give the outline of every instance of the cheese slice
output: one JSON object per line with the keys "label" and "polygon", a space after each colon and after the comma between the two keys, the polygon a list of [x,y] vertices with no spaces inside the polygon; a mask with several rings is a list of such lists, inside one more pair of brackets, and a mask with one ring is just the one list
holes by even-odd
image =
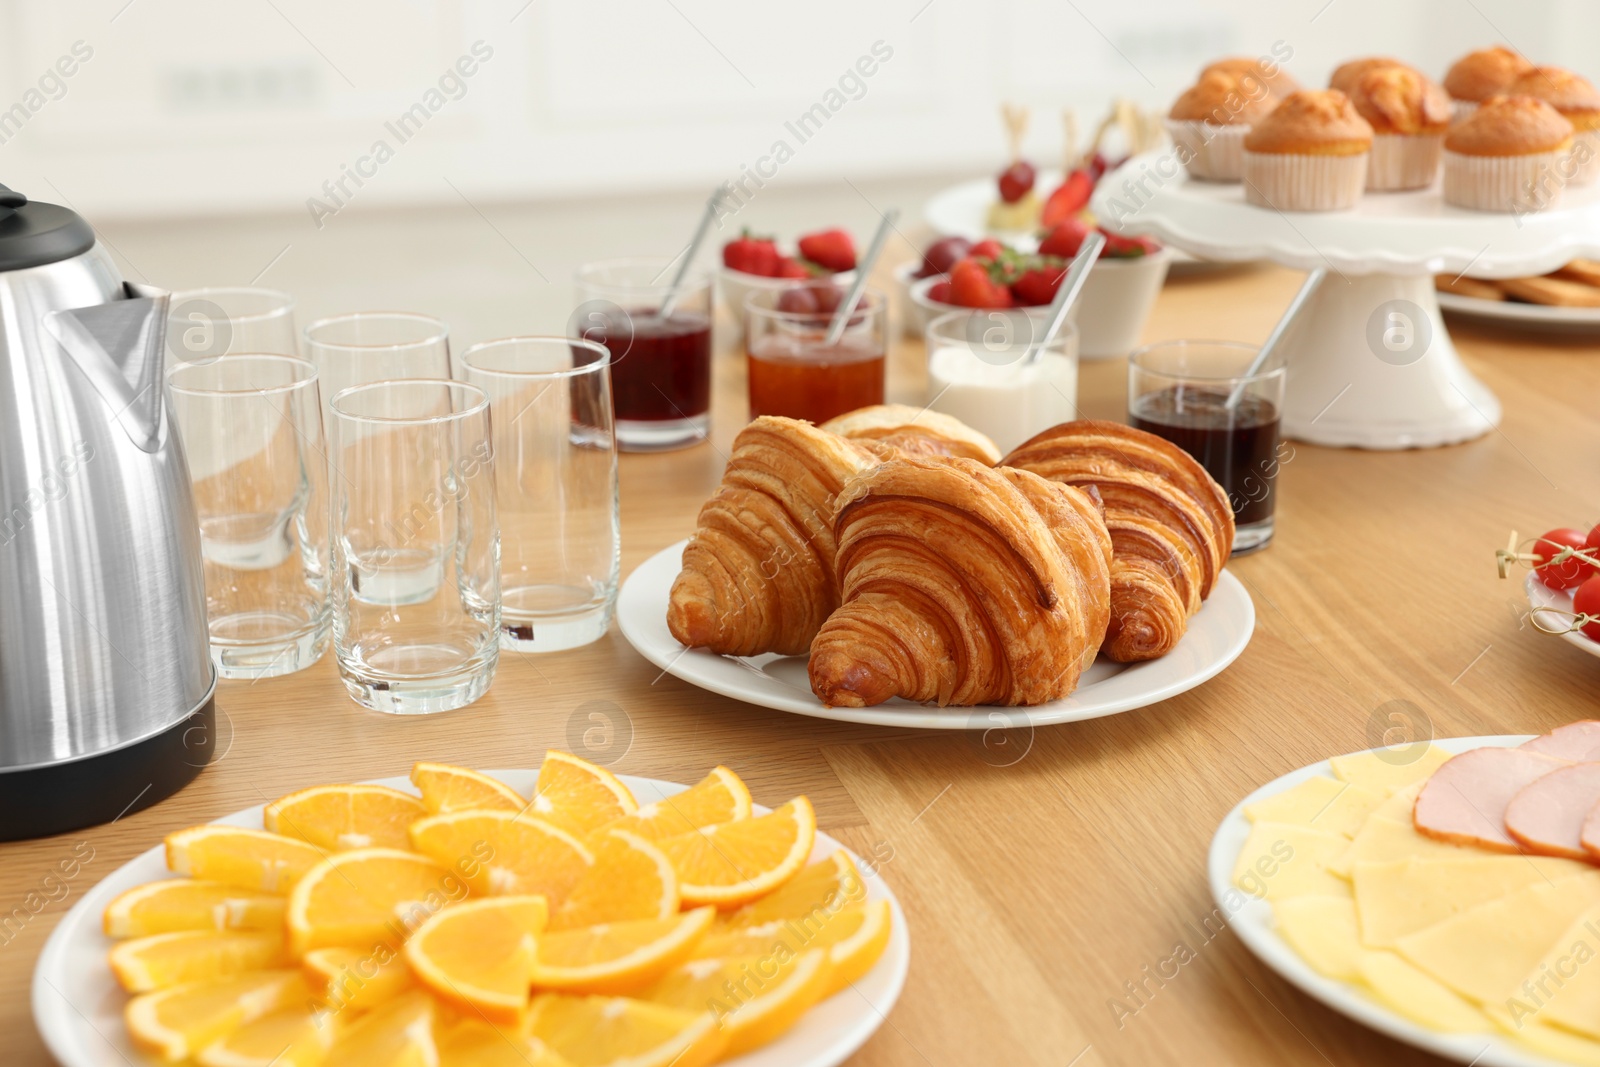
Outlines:
{"label": "cheese slice", "polygon": [[1314,969],[1331,978],[1349,981],[1357,978],[1356,961],[1362,950],[1359,940],[1354,902],[1347,896],[1305,895],[1277,901],[1272,908],[1277,931]]}
{"label": "cheese slice", "polygon": [[1583,913],[1557,938],[1524,981],[1507,994],[1506,1005],[1509,1012],[1523,1018],[1534,1016],[1539,1022],[1559,1026],[1588,1038],[1600,1040],[1600,906]]}
{"label": "cheese slice", "polygon": [[1403,822],[1373,815],[1350,842],[1348,849],[1339,855],[1329,867],[1334,874],[1347,878],[1351,877],[1355,863],[1393,861],[1409,859],[1443,859],[1461,857],[1481,857],[1489,854],[1482,850],[1435,840],[1418,833],[1409,820]]}
{"label": "cheese slice", "polygon": [[1431,1029],[1446,1032],[1482,1032],[1490,1029],[1490,1022],[1481,1011],[1447,987],[1394,952],[1380,949],[1362,949],[1355,959],[1356,971],[1377,999],[1403,1016]]}
{"label": "cheese slice", "polygon": [[1372,817],[1379,817],[1408,823],[1412,821],[1414,805],[1417,797],[1427,783],[1427,779],[1421,779],[1397,790],[1371,812]]}
{"label": "cheese slice", "polygon": [[1600,1067],[1600,1044],[1574,1033],[1542,1023],[1520,1013],[1511,1013],[1504,1006],[1484,1007],[1484,1013],[1503,1032],[1542,1055],[1554,1058],[1562,1062],[1587,1067]]}
{"label": "cheese slice", "polygon": [[1398,949],[1406,958],[1465,997],[1482,1004],[1497,1004],[1536,967],[1543,955],[1582,913],[1600,902],[1600,872],[1592,872],[1551,882],[1541,881],[1458,914],[1399,940]]}
{"label": "cheese slice", "polygon": [[1411,746],[1379,749],[1331,758],[1329,762],[1334,776],[1341,780],[1389,795],[1399,789],[1430,776],[1435,769],[1450,758],[1452,754],[1437,746],[1430,744],[1419,750]]}
{"label": "cheese slice", "polygon": [[1387,799],[1385,793],[1318,775],[1288,790],[1246,807],[1243,814],[1253,822],[1270,821],[1310,827],[1350,837],[1356,833],[1375,808]]}
{"label": "cheese slice", "polygon": [[1240,889],[1258,898],[1275,901],[1308,894],[1350,896],[1349,884],[1327,872],[1327,864],[1345,850],[1349,842],[1342,835],[1286,823],[1264,821],[1255,823],[1238,857],[1232,881]]}
{"label": "cheese slice", "polygon": [[1364,861],[1353,864],[1352,883],[1363,945],[1374,948],[1395,947],[1400,939],[1484,903],[1503,897],[1526,886],[1595,871],[1590,865],[1567,860],[1496,855],[1453,848],[1461,856],[1378,862]]}

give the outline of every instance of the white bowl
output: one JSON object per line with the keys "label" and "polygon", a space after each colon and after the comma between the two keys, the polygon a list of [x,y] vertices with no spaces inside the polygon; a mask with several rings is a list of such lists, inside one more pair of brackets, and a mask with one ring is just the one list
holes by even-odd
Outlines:
{"label": "white bowl", "polygon": [[[730,311],[734,327],[733,339],[736,343],[744,337],[744,301],[750,293],[760,291],[775,291],[800,283],[802,279],[765,277],[721,266],[717,275],[719,298]],[[830,280],[844,288],[854,283],[855,270],[820,276],[816,280]]]}
{"label": "white bowl", "polygon": [[922,268],[921,258],[906,262],[893,270],[893,275],[897,297],[901,307],[900,317],[904,337],[917,340],[923,336],[927,323],[931,318],[927,304],[917,302],[913,297],[913,287],[922,280],[913,276]]}

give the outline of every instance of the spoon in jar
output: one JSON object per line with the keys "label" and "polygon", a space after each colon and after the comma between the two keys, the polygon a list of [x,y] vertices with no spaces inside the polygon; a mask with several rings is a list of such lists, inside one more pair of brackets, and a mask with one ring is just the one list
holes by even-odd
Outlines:
{"label": "spoon in jar", "polygon": [[1085,236],[1067,270],[1047,311],[1047,328],[1039,341],[1030,344],[1021,361],[1022,367],[1034,364],[1048,347],[1066,320],[1067,315],[1086,282],[1090,270],[1099,257],[1106,244],[1106,237],[1096,229]]}
{"label": "spoon in jar", "polygon": [[681,294],[683,284],[716,216],[717,208],[725,192],[724,187],[719,186],[706,202],[705,210],[679,266],[659,306],[658,317],[664,320],[669,318]]}
{"label": "spoon in jar", "polygon": [[857,262],[855,280],[847,296],[838,306],[825,337],[824,344],[829,347],[836,345],[840,342],[848,323],[864,293],[869,275],[882,251],[899,213],[899,208],[890,208],[883,214],[881,222],[864,256]]}
{"label": "spoon in jar", "polygon": [[1245,370],[1241,373],[1241,379],[1229,394],[1224,406],[1229,410],[1236,408],[1248,387],[1248,380],[1261,372],[1289,330],[1301,310],[1312,294],[1325,279],[1327,272],[1325,268],[1318,268],[1309,273],[1300,289],[1288,305],[1284,313]]}

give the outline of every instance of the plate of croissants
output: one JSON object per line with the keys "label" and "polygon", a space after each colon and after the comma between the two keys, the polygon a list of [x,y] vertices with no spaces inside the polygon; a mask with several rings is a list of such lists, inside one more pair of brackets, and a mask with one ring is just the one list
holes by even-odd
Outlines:
{"label": "plate of croissants", "polygon": [[1116,423],[1080,419],[1043,431],[1005,457],[988,438],[950,416],[896,404],[850,412],[820,426],[781,417],[757,417],[735,439],[721,485],[700,511],[693,536],[654,555],[629,575],[618,601],[618,621],[626,639],[661,670],[709,691],[767,708],[835,720],[926,728],[979,729],[1076,721],[1147,706],[1204,683],[1239,656],[1254,630],[1254,607],[1243,585],[1225,570],[1235,529],[1226,494],[1193,458],[1160,437]]}

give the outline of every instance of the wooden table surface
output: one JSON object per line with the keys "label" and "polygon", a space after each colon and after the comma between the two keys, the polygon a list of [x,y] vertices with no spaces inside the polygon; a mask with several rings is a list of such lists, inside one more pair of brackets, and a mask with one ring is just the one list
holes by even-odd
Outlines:
{"label": "wooden table surface", "polygon": [[[967,734],[837,724],[748,707],[659,674],[615,630],[589,648],[540,656],[505,654],[490,695],[463,712],[411,720],[362,711],[343,695],[330,657],[296,676],[219,687],[219,760],[178,796],[102,828],[0,848],[0,1027],[8,1065],[50,1063],[29,1016],[29,984],[40,949],[62,913],[91,885],[171,832],[312,784],[404,774],[419,757],[486,767],[537,766],[546,747],[572,747],[623,772],[691,782],[719,761],[733,766],[766,804],[806,791],[822,826],[879,864],[904,905],[912,938],[912,972],[898,1007],[852,1062],[859,1065],[1334,1064],[1412,1063],[1428,1058],[1321,1007],[1260,965],[1229,930],[1211,937],[1201,923],[1213,910],[1203,871],[1214,827],[1242,795],[1292,768],[1380,742],[1394,712],[1439,736],[1541,731],[1595,712],[1600,663],[1524,624],[1519,582],[1498,580],[1491,555],[1510,533],[1594,522],[1600,479],[1595,453],[1600,351],[1591,343],[1486,332],[1453,323],[1465,360],[1504,400],[1504,425],[1467,445],[1379,454],[1296,445],[1280,476],[1276,542],[1230,565],[1255,600],[1258,629],[1239,661],[1203,687],[1154,707],[1084,723],[1041,728],[998,758]],[[689,532],[745,413],[742,359],[719,354],[713,444],[678,453],[622,459],[623,572]],[[1144,337],[1262,338],[1302,276],[1279,268],[1241,268],[1169,280]],[[1080,387],[1084,415],[1123,416],[1124,361],[1086,363]],[[920,345],[899,345],[891,364],[890,399],[921,398]],[[93,856],[63,893],[46,875],[76,850]],[[607,747],[582,747],[595,711],[615,722]]]}

